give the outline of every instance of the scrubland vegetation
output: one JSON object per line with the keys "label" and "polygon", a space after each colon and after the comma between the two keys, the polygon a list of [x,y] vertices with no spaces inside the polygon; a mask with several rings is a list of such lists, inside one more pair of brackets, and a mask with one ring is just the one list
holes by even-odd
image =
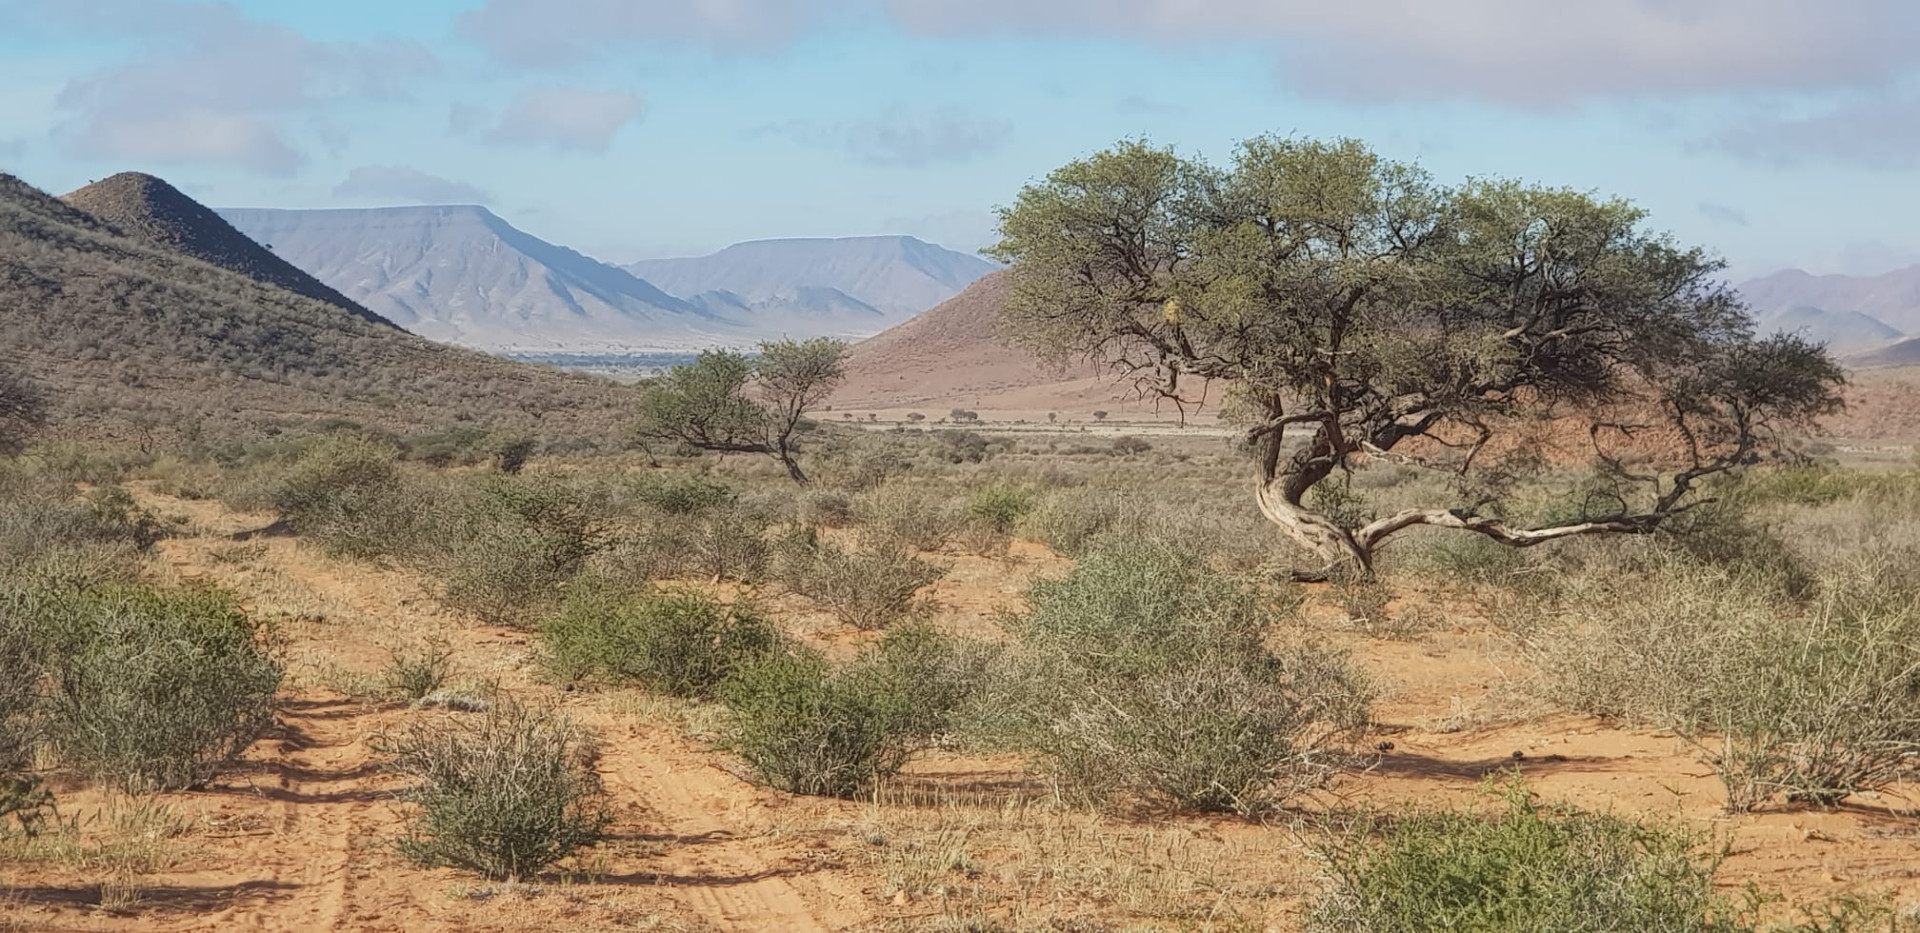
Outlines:
{"label": "scrubland vegetation", "polygon": [[[264,513],[328,560],[423,575],[448,607],[531,638],[531,676],[564,694],[656,696],[680,706],[712,758],[781,793],[878,801],[927,792],[916,762],[958,759],[1012,762],[1004,805],[1062,820],[1192,820],[1209,813],[1284,828],[1315,854],[1292,916],[1314,930],[1479,930],[1900,930],[1899,903],[1870,885],[1841,900],[1792,905],[1716,882],[1727,839],[1699,825],[1546,803],[1518,777],[1503,778],[1478,805],[1339,803],[1394,757],[1375,708],[1394,683],[1352,653],[1370,637],[1413,639],[1470,613],[1509,658],[1515,675],[1474,714],[1483,727],[1566,713],[1670,732],[1723,782],[1729,812],[1815,811],[1913,786],[1920,739],[1920,470],[1774,466],[1716,484],[1712,504],[1660,533],[1515,550],[1475,537],[1415,533],[1381,552],[1372,581],[1293,583],[1289,545],[1236,497],[1218,493],[1244,466],[1229,438],[1196,436],[1134,452],[1075,446],[1068,440],[815,428],[807,443],[815,483],[797,496],[777,459],[535,451],[511,473],[477,451],[434,464],[386,440],[345,431],[277,439],[229,459],[109,461],[60,447],[29,448],[0,467],[3,801],[13,857],[27,858],[64,832],[58,800],[79,779],[142,794],[208,785],[271,728],[284,684],[281,639],[228,592],[156,579],[152,554],[179,527],[123,485]],[[542,693],[479,690],[466,702],[433,708],[459,672],[444,641],[395,649],[366,702],[430,700],[378,740],[408,825],[391,850],[411,861],[503,880],[592,870],[621,804],[593,764],[605,741]],[[965,866],[966,852],[911,833],[880,845],[876,869],[909,892],[941,891],[940,923],[905,929],[1026,928],[1040,913],[998,913],[1008,896]],[[964,625],[936,594],[957,559],[1010,568],[1037,545],[1061,556],[1007,610]],[[1431,496],[1444,477],[1382,461],[1355,472],[1338,506],[1364,518]],[[1142,876],[1114,918],[1137,928],[1192,928],[1200,889]],[[1561,514],[1586,488],[1578,471],[1550,470],[1512,500],[1515,519]],[[1236,892],[1201,929],[1257,924],[1261,897]]]}

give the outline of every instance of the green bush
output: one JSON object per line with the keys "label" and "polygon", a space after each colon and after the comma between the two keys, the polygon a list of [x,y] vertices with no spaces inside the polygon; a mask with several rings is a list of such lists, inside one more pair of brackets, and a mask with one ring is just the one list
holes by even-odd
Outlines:
{"label": "green bush", "polygon": [[1002,535],[1011,535],[1025,516],[1034,508],[1033,496],[1025,490],[1014,486],[998,485],[979,490],[967,502],[966,510],[968,519]]}
{"label": "green bush", "polygon": [[662,478],[654,479],[637,486],[634,491],[635,498],[660,513],[673,516],[697,515],[735,503],[739,495],[725,484],[698,476],[675,474]]}
{"label": "green bush", "polygon": [[9,820],[30,831],[36,828],[52,796],[30,772],[38,732],[34,717],[37,701],[36,687],[45,668],[44,647],[24,611],[19,594],[0,594],[0,821]]}
{"label": "green bush", "polygon": [[358,436],[340,435],[325,440],[296,462],[270,492],[272,506],[293,530],[319,543],[327,551],[342,556],[364,558],[408,553],[416,541],[418,513],[392,448]]}
{"label": "green bush", "polygon": [[1419,812],[1363,820],[1320,847],[1334,885],[1311,909],[1306,928],[1315,933],[1422,933],[1439,930],[1479,933],[1657,931],[1664,933],[1734,931],[1730,908],[1712,887],[1715,858],[1685,829],[1537,804],[1517,781],[1505,787],[1506,811],[1493,817],[1451,812]]}
{"label": "green bush", "polygon": [[973,698],[986,657],[981,650],[955,643],[918,626],[896,632],[854,661],[837,669],[815,651],[798,648],[772,653],[742,665],[720,688],[731,715],[725,742],[765,783],[788,792],[849,798],[868,792],[878,778],[897,772],[913,753],[947,730],[953,711]]}
{"label": "green bush", "polygon": [[490,622],[523,628],[562,597],[562,586],[580,572],[589,557],[605,542],[604,529],[581,493],[553,479],[502,476],[485,479],[444,537],[437,563],[445,581],[444,601]]}
{"label": "green bush", "polygon": [[1284,608],[1251,587],[1208,570],[1185,550],[1156,542],[1115,543],[1088,554],[1068,576],[1033,585],[1029,613],[1011,623],[1019,642],[992,702],[977,712],[977,727],[1016,748],[1038,754],[1050,766],[1064,795],[1094,805],[1128,795],[1186,809],[1256,813],[1321,782],[1355,758],[1351,748],[1368,722],[1369,689],[1340,657],[1316,648],[1267,649],[1263,631]]}
{"label": "green bush", "polygon": [[413,727],[393,747],[393,768],[419,781],[401,797],[414,808],[407,834],[397,841],[402,854],[421,865],[459,867],[492,878],[525,878],[600,841],[608,820],[602,789],[590,765],[586,746],[576,727],[558,710],[529,707],[506,698],[496,698],[487,711],[473,718],[452,717]]}
{"label": "green bush", "polygon": [[652,690],[683,697],[710,698],[720,683],[737,667],[774,650],[775,632],[771,625],[745,605],[725,606],[705,595],[689,591],[630,591],[583,579],[570,586],[567,601],[540,625],[545,665],[564,679],[600,678],[611,681],[638,681]]}
{"label": "green bush", "polygon": [[274,697],[283,673],[261,642],[261,631],[225,593],[210,589],[167,591],[117,586],[44,599],[33,609],[51,647],[52,687],[48,731],[63,760],[79,770],[135,790],[181,789],[203,785],[271,725]]}

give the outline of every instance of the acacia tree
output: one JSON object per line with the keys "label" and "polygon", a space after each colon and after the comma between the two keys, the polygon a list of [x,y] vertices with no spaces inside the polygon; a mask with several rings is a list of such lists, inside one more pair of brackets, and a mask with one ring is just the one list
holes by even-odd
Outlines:
{"label": "acacia tree", "polygon": [[784,340],[761,343],[758,359],[730,350],[703,351],[691,365],[676,368],[641,388],[637,433],[642,439],[678,443],[708,451],[765,454],[783,463],[794,482],[804,484],[808,481],[797,460],[800,434],[806,413],[819,405],[840,384],[847,345],[842,341],[818,338],[801,341]]}
{"label": "acacia tree", "polygon": [[[1423,525],[1465,530],[1520,548],[1576,534],[1648,532],[1701,501],[1702,480],[1746,466],[1779,442],[1778,430],[1838,409],[1843,373],[1822,349],[1793,336],[1757,337],[1739,297],[1715,277],[1722,265],[1702,252],[1640,229],[1644,213],[1627,202],[1506,181],[1475,181],[1446,189],[1415,166],[1384,160],[1356,141],[1325,142],[1266,137],[1243,142],[1230,166],[1216,167],[1133,141],[1061,167],[1000,211],[1001,240],[991,252],[1012,266],[1003,326],[1018,342],[1057,364],[1087,359],[1129,379],[1138,393],[1188,406],[1221,384],[1257,462],[1255,497],[1262,514],[1327,562],[1326,570],[1371,571],[1376,549],[1400,531]],[[1540,445],[1524,427],[1545,421],[1562,432],[1579,427],[1610,483],[1573,518],[1533,528],[1511,525],[1498,505],[1521,463],[1540,462]],[[1398,459],[1450,471],[1459,501],[1367,519],[1316,506],[1311,492],[1373,458]],[[1620,442],[1651,430],[1678,451],[1663,471],[1628,468]]]}

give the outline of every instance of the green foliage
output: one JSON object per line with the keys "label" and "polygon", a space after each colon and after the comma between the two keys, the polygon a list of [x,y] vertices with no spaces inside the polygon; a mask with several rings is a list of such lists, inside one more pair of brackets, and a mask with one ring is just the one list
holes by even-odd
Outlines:
{"label": "green foliage", "polygon": [[412,547],[418,530],[416,511],[407,499],[407,488],[394,449],[356,435],[336,435],[321,442],[298,460],[271,491],[271,503],[290,527],[337,555],[365,558],[405,553]]}
{"label": "green foliage", "polygon": [[725,484],[699,476],[677,473],[638,485],[633,491],[636,499],[661,514],[669,516],[687,516],[700,515],[738,502],[738,493]]}
{"label": "green foliage", "polygon": [[393,768],[419,781],[401,797],[414,807],[408,833],[397,842],[402,854],[421,865],[458,867],[492,878],[523,879],[600,841],[608,821],[603,792],[587,758],[588,750],[576,727],[556,709],[528,707],[505,697],[497,698],[485,713],[472,719],[448,718],[412,727],[393,747]]}
{"label": "green foliage", "polygon": [[806,428],[805,414],[819,405],[841,380],[846,343],[819,337],[803,341],[774,341],[761,344],[758,360],[732,350],[704,350],[692,365],[678,367],[640,388],[637,433],[642,440],[688,446],[696,450],[764,454],[779,460],[796,482],[807,482],[798,464],[798,435]]}
{"label": "green foliage", "polygon": [[565,679],[598,678],[610,681],[637,681],[651,690],[682,697],[710,698],[723,680],[739,666],[771,652],[775,645],[775,629],[747,605],[723,605],[709,597],[692,591],[629,591],[583,579],[570,586],[566,602],[540,625],[544,662],[555,674]]}
{"label": "green foliage", "polygon": [[491,477],[479,483],[478,495],[463,504],[437,558],[446,581],[444,601],[490,622],[523,627],[562,597],[562,586],[580,571],[589,557],[604,543],[606,531],[582,493],[557,480],[539,477]]}
{"label": "green foliage", "polygon": [[967,501],[966,512],[969,520],[980,524],[995,533],[1002,535],[1012,535],[1021,521],[1034,507],[1033,497],[1026,489],[1005,485],[996,485],[979,490]]}
{"label": "green foliage", "polygon": [[209,589],[162,591],[122,585],[47,597],[30,610],[49,645],[53,690],[48,712],[50,737],[64,760],[80,770],[137,791],[199,787],[245,749],[271,724],[274,699],[283,672],[261,642],[262,632],[224,593]]}
{"label": "green foliage", "polygon": [[1000,689],[977,714],[980,730],[1044,758],[1065,795],[1091,805],[1113,801],[1124,795],[1190,809],[1255,813],[1319,783],[1353,760],[1352,746],[1368,721],[1369,690],[1342,658],[1312,647],[1269,651],[1262,633],[1283,607],[1249,586],[1207,570],[1192,554],[1165,544],[1112,542],[1090,553],[1063,579],[1037,581],[1029,595],[1031,611],[1012,623],[1019,642]]}
{"label": "green foliage", "polygon": [[1538,804],[1517,780],[1501,789],[1506,811],[1494,816],[1438,811],[1366,819],[1320,846],[1334,881],[1333,889],[1314,905],[1306,926],[1315,933],[1422,933],[1443,930],[1477,933],[1657,931],[1735,931],[1729,907],[1712,888],[1715,858],[1685,829]]}
{"label": "green foliage", "polygon": [[[1629,495],[1594,501],[1603,530],[1640,532],[1678,513],[1699,479],[1736,470],[1779,441],[1775,431],[1836,410],[1844,375],[1823,348],[1793,336],[1760,336],[1710,255],[1641,228],[1645,212],[1625,202],[1498,179],[1440,187],[1419,167],[1384,159],[1356,140],[1319,141],[1268,136],[1244,141],[1229,165],[1210,165],[1134,140],[1061,166],[1000,210],[1001,241],[990,251],[1009,264],[1009,295],[999,323],[1012,338],[1051,362],[1092,363],[1137,377],[1146,391],[1178,396],[1224,382],[1232,416],[1246,424],[1261,472],[1263,508],[1324,560],[1369,563],[1378,544],[1420,522],[1361,528],[1357,513],[1329,515],[1305,497],[1319,484],[1404,443],[1431,438],[1422,456],[1451,461],[1470,481],[1449,498],[1462,505],[1437,521],[1497,536],[1508,530],[1472,492],[1479,477],[1539,469],[1542,438],[1518,428],[1534,416],[1590,419],[1602,463],[1622,432],[1604,427],[1614,403],[1659,413],[1664,427],[1691,440],[1682,469],[1629,490]],[[1457,442],[1487,431],[1498,448]]]}
{"label": "green foliage", "polygon": [[869,791],[878,778],[897,772],[913,752],[946,730],[954,710],[971,700],[979,684],[985,657],[983,651],[947,640],[928,629],[916,626],[898,630],[856,660],[838,669],[810,649],[794,648],[764,656],[740,667],[722,686],[721,695],[732,713],[725,742],[764,781],[777,788],[799,794],[853,797]]}

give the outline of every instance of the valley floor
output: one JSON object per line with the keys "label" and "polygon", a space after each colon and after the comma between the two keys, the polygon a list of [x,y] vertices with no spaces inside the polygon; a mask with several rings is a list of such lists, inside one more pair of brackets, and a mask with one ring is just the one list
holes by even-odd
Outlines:
{"label": "valley floor", "polygon": [[[186,517],[185,533],[160,544],[172,575],[229,587],[256,616],[276,622],[290,671],[281,726],[210,787],[138,804],[87,788],[64,788],[59,811],[70,828],[45,836],[0,875],[0,930],[735,930],[960,929],[990,920],[1014,929],[1291,929],[1322,881],[1304,825],[1354,804],[1473,804],[1486,777],[1516,768],[1544,798],[1618,813],[1678,819],[1727,844],[1719,881],[1811,900],[1849,891],[1892,892],[1903,904],[1920,897],[1920,819],[1910,796],[1887,795],[1830,810],[1726,815],[1718,783],[1676,735],[1616,729],[1586,718],[1489,716],[1522,671],[1487,624],[1427,593],[1401,597],[1430,602],[1443,625],[1411,640],[1377,640],[1327,622],[1325,638],[1348,645],[1382,688],[1377,741],[1393,743],[1371,772],[1346,778],[1315,800],[1263,823],[1142,813],[1104,817],[1063,808],[1013,761],[933,756],[862,803],[794,797],[752,785],[701,738],[703,710],[624,691],[561,691],[535,677],[530,634],[478,624],[439,605],[425,577],[330,559],[292,536],[231,537],[270,524],[272,516],[141,492],[155,511]],[[390,844],[403,827],[396,777],[378,767],[383,736],[411,720],[450,713],[354,700],[396,644],[436,636],[451,640],[462,676],[561,704],[598,739],[598,768],[617,810],[612,836],[579,872],[509,886],[412,866]],[[953,571],[936,589],[941,624],[979,634],[993,630],[995,612],[1016,605],[1029,578],[1062,570],[1065,562],[1039,547],[1020,545],[1005,560],[936,554]],[[810,641],[842,644],[859,637],[816,619],[781,619]]]}

